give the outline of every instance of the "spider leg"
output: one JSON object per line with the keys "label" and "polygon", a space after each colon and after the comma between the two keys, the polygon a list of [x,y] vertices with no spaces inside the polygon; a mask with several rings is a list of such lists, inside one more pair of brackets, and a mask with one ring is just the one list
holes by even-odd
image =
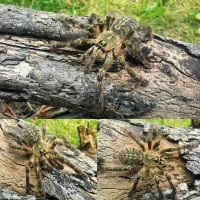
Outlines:
{"label": "spider leg", "polygon": [[143,167],[142,168],[138,174],[131,189],[130,189],[128,193],[128,197],[131,197],[136,191],[137,186],[140,180],[143,176],[145,171],[147,170],[145,169],[147,168]]}
{"label": "spider leg", "polygon": [[145,86],[149,85],[148,84],[148,81],[145,79],[144,79],[136,74],[132,69],[132,68],[127,65],[124,58],[120,55],[118,55],[117,59],[118,61],[121,65],[128,73],[134,80],[136,82],[140,82],[140,85]]}
{"label": "spider leg", "polygon": [[30,148],[23,146],[25,145],[20,146],[22,145],[11,144],[11,148],[17,149],[18,150],[22,150],[27,153],[32,154],[32,152]]}
{"label": "spider leg", "polygon": [[88,72],[90,68],[91,68],[98,57],[100,57],[101,53],[102,55],[102,50],[100,46],[94,45],[85,52],[82,57],[82,61],[86,66],[86,67],[85,71]]}
{"label": "spider leg", "polygon": [[152,123],[149,129],[149,132],[154,140],[155,139],[158,137],[159,130],[157,126],[153,124]]}
{"label": "spider leg", "polygon": [[46,141],[47,132],[46,129],[46,124],[42,124],[42,139]]}
{"label": "spider leg", "polygon": [[81,170],[80,168],[75,165],[76,164],[71,163],[71,161],[66,158],[65,158],[61,156],[60,155],[59,160],[61,160],[61,162],[63,162],[69,166],[78,174],[85,179],[88,179],[88,175]]}
{"label": "spider leg", "polygon": [[152,136],[150,134],[147,139],[148,146],[148,150],[150,150],[152,147]]}
{"label": "spider leg", "polygon": [[152,33],[152,28],[149,26],[145,26],[147,27],[140,27],[138,31],[141,36],[143,36],[142,39],[143,43],[144,42],[152,40],[153,36]]}
{"label": "spider leg", "polygon": [[39,161],[41,166],[46,166],[47,168],[47,170],[52,171],[53,169],[52,165],[51,164],[46,156],[47,155],[44,155],[40,157]]}
{"label": "spider leg", "polygon": [[42,176],[41,170],[38,162],[34,163],[34,167],[33,165],[35,171],[37,182],[37,186],[39,194],[41,200],[45,200],[46,198],[45,192],[43,191]]}
{"label": "spider leg", "polygon": [[153,148],[154,150],[158,149],[159,145],[160,147],[161,140],[159,139],[154,143]]}
{"label": "spider leg", "polygon": [[27,164],[26,169],[26,195],[30,194],[31,189],[30,180],[30,168]]}
{"label": "spider leg", "polygon": [[154,180],[156,184],[157,189],[159,193],[159,200],[164,200],[165,199],[164,196],[162,189],[160,188],[159,181],[160,183],[158,176],[157,177],[151,169],[150,172],[150,173]]}
{"label": "spider leg", "polygon": [[81,169],[74,164],[68,159],[65,157],[64,157],[58,153],[54,150],[51,150],[51,152],[57,159],[58,160],[62,163],[66,164],[67,165],[73,169],[76,173],[82,177],[82,178],[87,180],[89,178],[87,174],[82,171],[82,169]]}
{"label": "spider leg", "polygon": [[64,165],[58,160],[55,158],[53,159],[55,160],[53,160],[57,166],[58,169],[60,170],[64,169]]}
{"label": "spider leg", "polygon": [[102,169],[104,171],[129,171],[133,168],[129,166],[125,166],[123,167],[103,167],[99,168]]}
{"label": "spider leg", "polygon": [[166,177],[172,189],[172,200],[178,200],[177,195],[176,197],[177,192],[176,188],[172,182],[171,180],[171,176],[166,172],[164,172],[164,174]]}
{"label": "spider leg", "polygon": [[[92,33],[93,33],[94,29],[92,25],[88,24],[84,24],[79,22],[79,21],[75,19],[70,17],[64,18],[61,16],[61,18],[59,20],[62,22],[66,22],[64,23],[68,22],[72,23],[75,27],[82,28],[83,28]],[[94,17],[96,16],[92,15],[91,15],[89,19],[90,24],[92,21],[94,21]]]}
{"label": "spider leg", "polygon": [[161,189],[159,184],[159,180],[157,176],[156,177],[155,175],[154,180],[156,184],[157,189],[159,193],[159,200],[164,200],[165,199],[164,196],[162,189]]}
{"label": "spider leg", "polygon": [[75,148],[77,147],[75,147],[67,140],[65,136],[60,135],[57,137],[61,138],[62,142],[59,144],[57,145],[62,145],[66,147],[67,148],[68,148],[73,151],[76,155],[79,155],[81,153]]}
{"label": "spider leg", "polygon": [[128,132],[128,134],[130,137],[132,139],[138,144],[143,151],[145,151],[145,147],[143,143],[142,145],[142,142],[135,136],[133,136],[135,135],[130,132]]}
{"label": "spider leg", "polygon": [[23,145],[22,140],[22,138],[15,133],[14,132],[10,132],[6,133],[5,131],[3,131],[4,135],[5,133],[9,135],[14,138],[14,139],[19,145]]}
{"label": "spider leg", "polygon": [[95,109],[99,112],[101,112],[103,109],[103,101],[102,88],[102,84],[103,78],[105,74],[111,65],[112,65],[113,61],[113,56],[112,51],[111,51],[106,54],[107,56],[105,61],[102,67],[99,71],[97,75],[96,97],[96,107]]}
{"label": "spider leg", "polygon": [[72,144],[70,144],[64,136],[57,136],[64,140],[65,141],[55,141],[50,145],[49,149],[54,149],[56,145],[60,145],[65,146],[65,147],[70,149],[71,150],[77,155],[81,154],[80,153]]}
{"label": "spider leg", "polygon": [[127,65],[124,58],[120,55],[119,54],[117,58],[119,62],[122,66],[123,66],[126,71],[127,69],[128,74],[136,81],[139,81],[140,79],[140,77]]}
{"label": "spider leg", "polygon": [[60,170],[62,170],[64,167],[62,163],[58,160],[57,159],[54,155],[48,154],[48,158],[46,158],[51,165],[52,166],[57,169]]}
{"label": "spider leg", "polygon": [[150,69],[151,67],[150,68],[149,63],[143,54],[140,50],[140,46],[141,40],[136,41],[136,40],[134,41],[126,41],[126,47],[128,52],[132,55],[139,61],[147,68]]}
{"label": "spider leg", "polygon": [[114,22],[115,18],[115,16],[109,14],[109,15],[106,16],[106,30],[109,31],[113,22]]}
{"label": "spider leg", "polygon": [[51,144],[58,138],[55,136],[51,137],[46,140],[49,144]]}
{"label": "spider leg", "polygon": [[[170,167],[173,171],[174,167],[172,164],[168,163],[164,162],[166,161],[161,161],[159,164],[162,166],[156,166],[162,171],[164,170],[162,168]],[[164,172],[163,171],[163,173],[164,173]]]}
{"label": "spider leg", "polygon": [[160,151],[161,155],[162,155],[167,152],[171,152],[178,151],[185,148],[194,147],[198,147],[199,145],[199,143],[197,142],[193,142],[191,143],[182,145],[182,146],[175,147],[169,148],[164,149]]}

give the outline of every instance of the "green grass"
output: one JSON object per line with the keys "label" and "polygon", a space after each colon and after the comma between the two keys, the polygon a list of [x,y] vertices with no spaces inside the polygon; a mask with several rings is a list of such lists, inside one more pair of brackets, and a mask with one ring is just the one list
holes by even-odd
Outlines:
{"label": "green grass", "polygon": [[25,121],[28,121],[37,125],[40,126],[43,124],[46,124],[47,126],[47,131],[52,134],[54,135],[58,134],[65,135],[66,138],[71,142],[76,145],[79,145],[79,139],[77,130],[77,126],[82,125],[86,125],[89,120],[93,128],[95,135],[97,135],[97,120],[79,119],[28,119]]}
{"label": "green grass", "polygon": [[148,24],[152,26],[154,32],[161,35],[171,37],[180,40],[200,44],[200,0],[186,0],[188,1],[180,0],[136,0],[135,2],[130,0],[78,0],[12,0],[0,0],[0,3],[13,4],[17,5],[31,8],[36,9],[56,12],[60,12],[72,15],[90,15],[91,13],[95,13],[103,18],[107,13],[112,12],[120,16],[123,15],[132,16],[138,19],[142,25]]}
{"label": "green grass", "polygon": [[145,121],[156,123],[158,123],[171,126],[182,127],[187,127],[191,124],[191,120],[189,119],[145,119]]}

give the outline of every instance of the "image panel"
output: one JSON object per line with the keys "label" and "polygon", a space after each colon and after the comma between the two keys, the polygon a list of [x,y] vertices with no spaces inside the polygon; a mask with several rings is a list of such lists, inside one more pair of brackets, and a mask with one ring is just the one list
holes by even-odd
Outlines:
{"label": "image panel", "polygon": [[[43,1],[39,0],[0,0],[0,11],[1,15],[0,38],[0,103],[0,117],[9,117],[21,119],[29,117],[34,118],[85,118],[108,119],[150,118],[154,117],[167,118],[192,118],[199,117],[200,109],[199,101],[200,97],[200,55],[199,2],[192,0],[188,0],[187,4],[177,1],[132,1],[128,0],[114,2],[105,0],[91,1],[82,0],[78,1],[63,0],[57,1],[47,0]],[[5,3],[15,4],[10,5]]]}
{"label": "image panel", "polygon": [[200,199],[200,183],[199,179],[200,171],[200,149],[199,145],[200,129],[189,120],[170,119],[162,120],[147,119],[139,120],[113,120],[103,119],[98,121],[98,195],[98,200],[113,200],[117,199],[130,200],[158,200],[171,199],[175,200],[184,199]]}
{"label": "image panel", "polygon": [[20,200],[24,199],[39,200],[60,200],[69,199],[92,200],[96,199],[97,181],[97,153],[96,149],[97,127],[97,120],[73,119],[65,119],[55,120],[51,119],[39,120],[32,120],[28,119],[24,120],[4,119],[0,119],[0,167],[1,171],[0,176],[0,199],[11,199]]}

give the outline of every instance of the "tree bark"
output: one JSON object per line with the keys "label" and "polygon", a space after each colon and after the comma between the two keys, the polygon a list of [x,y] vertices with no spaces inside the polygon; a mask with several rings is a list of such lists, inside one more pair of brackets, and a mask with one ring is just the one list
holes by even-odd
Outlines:
{"label": "tree bark", "polygon": [[[98,157],[99,161],[98,176],[98,200],[105,200],[107,199],[112,200],[117,199],[121,200],[140,199],[145,200],[154,199],[158,199],[158,194],[156,186],[152,178],[148,174],[139,182],[136,194],[128,199],[127,194],[133,184],[133,182],[139,169],[134,172],[127,173],[127,171],[110,171],[105,168],[124,167],[120,162],[117,156],[120,151],[127,148],[131,148],[140,149],[138,145],[126,134],[130,131],[139,139],[144,142],[145,138],[141,131],[148,131],[151,123],[140,120],[129,120],[125,121],[102,119],[104,120],[99,120],[98,127],[99,127],[98,134]],[[174,169],[169,170],[164,169],[172,176],[172,181],[177,189],[177,193],[178,199],[198,199],[200,196],[199,188],[200,186],[200,182],[197,177],[200,173],[200,147],[189,150],[187,149],[181,150],[181,154],[173,153],[173,157],[167,160],[167,163],[173,165]],[[184,128],[173,127],[157,124],[164,136],[161,141],[160,149],[168,148],[177,146],[182,142],[189,142],[200,139],[200,129],[194,129],[190,127]],[[167,180],[163,175],[158,175],[160,181],[160,185],[164,192],[166,199],[172,199],[170,195],[171,193],[171,189]]]}
{"label": "tree bark", "polygon": [[[200,84],[199,86],[200,74],[199,70],[200,62],[200,46],[154,35],[153,40],[146,43],[141,43],[140,48],[145,54],[151,68],[146,70],[137,62],[131,58],[127,58],[127,62],[139,76],[145,77],[149,83],[146,87],[139,86],[131,80],[125,71],[114,72],[111,70],[104,79],[103,83],[104,103],[104,112],[101,114],[91,112],[95,106],[95,94],[98,64],[88,73],[84,72],[85,67],[81,61],[81,55],[85,51],[69,46],[52,51],[52,47],[56,44],[53,40],[59,40],[71,42],[78,38],[87,38],[92,36],[91,33],[84,29],[82,25],[91,24],[89,17],[72,17],[51,13],[26,9],[8,5],[1,5],[0,14],[0,98],[9,101],[27,101],[35,103],[50,105],[56,107],[67,107],[71,113],[79,117],[83,117],[111,118],[115,117],[122,118],[131,118],[138,117],[143,118],[156,117],[171,118],[180,117],[195,118],[199,116],[200,110],[199,99],[200,101]],[[78,21],[75,24],[73,20]]]}
{"label": "tree bark", "polygon": [[[60,147],[56,150],[63,154],[62,155],[67,157],[71,162],[75,164],[83,170],[91,178],[88,181],[84,180],[79,176],[69,167],[65,165],[65,168],[61,171],[54,170],[51,172],[45,172],[45,170],[42,171],[44,176],[42,183],[43,183],[44,190],[47,195],[47,199],[51,199],[53,197],[60,200],[79,199],[83,200],[88,199],[86,200],[96,199],[97,177],[96,179],[97,167],[96,159],[93,159],[87,156],[83,153],[77,156],[69,149]],[[24,154],[16,150],[11,148],[10,144],[13,144],[14,140],[9,136],[9,132],[13,132],[20,134],[22,130],[18,125],[22,123],[15,120],[7,119],[2,120],[1,118],[0,125],[1,123],[0,136],[1,140],[0,145],[0,166],[1,170],[0,177],[0,195],[0,199],[4,199],[6,194],[12,199],[35,199],[35,196],[25,195],[25,166],[28,161]],[[36,180],[34,170],[31,170],[31,176],[30,181],[34,192],[33,195],[38,193]]]}
{"label": "tree bark", "polygon": [[95,139],[95,136],[93,131],[92,128],[91,124],[88,122],[86,127],[82,125],[83,126],[78,126],[77,129],[79,137],[80,144],[79,145],[79,149],[84,150],[90,152],[92,152],[96,154],[97,146]]}

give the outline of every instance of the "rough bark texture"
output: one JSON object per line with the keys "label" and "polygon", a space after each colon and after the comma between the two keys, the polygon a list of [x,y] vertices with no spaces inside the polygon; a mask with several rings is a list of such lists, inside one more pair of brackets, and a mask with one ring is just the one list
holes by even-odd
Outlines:
{"label": "rough bark texture", "polygon": [[[158,193],[156,187],[152,178],[147,175],[139,183],[136,194],[128,199],[127,194],[131,187],[132,187],[134,178],[137,172],[133,172],[129,174],[125,171],[101,171],[107,167],[118,167],[123,166],[117,158],[117,153],[123,149],[128,148],[134,148],[139,149],[138,145],[126,134],[130,131],[143,141],[145,138],[141,131],[145,130],[148,131],[150,123],[145,122],[141,120],[129,120],[125,121],[113,120],[105,120],[99,120],[98,143],[98,156],[100,164],[99,167],[102,170],[98,170],[98,200],[104,200],[108,199],[110,200],[119,199],[117,200],[133,199],[154,200],[158,199]],[[190,150],[186,149],[181,151],[180,155],[174,153],[174,157],[168,160],[168,163],[172,164],[175,168],[171,170],[167,172],[172,175],[172,181],[176,186],[178,193],[177,195],[179,200],[184,199],[200,199],[200,181],[198,180],[200,172],[200,147]],[[182,141],[187,142],[200,139],[200,129],[186,128],[171,127],[158,124],[158,126],[164,134],[160,147],[162,149],[176,146],[182,142]],[[160,184],[163,189],[166,199],[168,200],[172,199],[170,195],[171,191],[169,184],[164,176],[160,176]]]}
{"label": "rough bark texture", "polygon": [[[54,42],[46,39],[71,41],[82,37],[86,38],[92,35],[82,28],[81,24],[89,24],[88,17],[72,17],[27,9],[23,9],[18,7],[7,5],[0,5],[0,98],[9,101],[26,101],[51,105],[57,107],[66,107],[77,117],[85,116],[102,117],[108,118],[117,117],[131,118],[136,117],[172,117],[183,117],[194,118],[199,116],[200,110],[199,99],[200,101],[200,87],[199,83],[200,77],[200,46],[173,40],[155,35],[152,41],[140,45],[140,47],[149,61],[151,69],[145,69],[137,62],[133,59],[128,59],[129,65],[141,76],[145,77],[149,82],[148,86],[144,87],[139,86],[132,81],[125,71],[115,72],[108,72],[104,80],[103,88],[105,107],[103,115],[94,114],[87,114],[95,107],[96,70],[95,66],[87,75],[84,71],[84,67],[80,58],[82,51],[69,47],[63,48],[55,51],[51,51]],[[74,24],[72,19],[79,21],[79,24]]]}
{"label": "rough bark texture", "polygon": [[[57,150],[69,159],[73,163],[80,167],[83,171],[87,173],[90,178],[90,181],[85,181],[73,171],[74,170],[67,166],[60,172],[54,170],[48,173],[44,171],[43,172],[44,177],[43,182],[44,190],[47,194],[47,199],[51,199],[68,200],[72,199],[83,200],[91,200],[96,199],[97,177],[96,179],[97,167],[96,159],[90,158],[83,153],[78,156],[74,154],[71,150],[64,148],[58,148]],[[0,199],[18,200],[27,199],[35,199],[35,197],[30,195],[25,197],[25,166],[28,160],[23,154],[20,154],[20,152],[10,148],[10,143],[13,143],[13,140],[9,137],[7,133],[15,131],[15,132],[20,134],[21,130],[16,120],[7,120],[5,119],[0,121],[1,124],[0,135],[1,140],[0,145],[0,167],[1,171],[0,176]],[[35,175],[33,171],[31,171],[31,182],[34,186],[33,190],[37,193],[36,180]],[[7,131],[4,134],[2,130]]]}

